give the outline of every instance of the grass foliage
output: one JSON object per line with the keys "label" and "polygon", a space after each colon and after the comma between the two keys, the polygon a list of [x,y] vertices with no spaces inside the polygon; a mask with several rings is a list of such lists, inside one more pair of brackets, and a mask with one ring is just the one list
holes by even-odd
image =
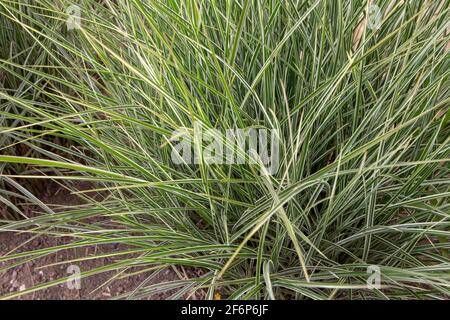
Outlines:
{"label": "grass foliage", "polygon": [[[21,220],[3,219],[0,229],[70,237],[71,244],[2,256],[0,261],[26,261],[64,249],[121,242],[132,248],[111,252],[116,263],[82,273],[84,278],[113,269],[126,276],[134,265],[151,269],[153,277],[166,268],[197,268],[202,275],[154,285],[145,283],[125,297],[141,298],[160,292],[171,292],[171,299],[187,298],[202,289],[210,299],[219,291],[227,299],[408,299],[446,298],[450,294],[449,237],[449,53],[450,4],[446,1],[377,1],[383,15],[379,29],[368,28],[370,2],[359,0],[191,0],[99,1],[2,0],[0,4],[0,184],[0,202]],[[206,128],[272,128],[279,131],[280,161],[277,173],[271,176],[260,175],[258,165],[217,164],[175,165],[171,159],[172,131],[183,128],[192,135],[194,121]],[[93,190],[103,195],[101,200],[83,192],[78,193],[88,204],[59,210],[38,200],[34,191],[17,182],[51,178],[76,192],[74,180],[90,181]],[[81,29],[67,30],[67,8],[74,3],[81,7]],[[381,288],[368,290],[366,284],[370,265],[381,268]],[[29,217],[12,201],[12,197],[40,207],[41,215]],[[59,279],[3,297],[11,298],[66,281]],[[135,258],[122,258],[131,250],[136,254]]]}

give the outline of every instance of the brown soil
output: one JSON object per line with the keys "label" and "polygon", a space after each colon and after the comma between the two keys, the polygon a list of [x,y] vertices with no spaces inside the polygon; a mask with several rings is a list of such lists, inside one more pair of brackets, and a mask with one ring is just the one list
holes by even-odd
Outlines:
{"label": "brown soil", "polygon": [[[18,261],[0,262],[0,297],[50,281],[71,276],[67,269],[70,264],[49,265],[73,259],[98,255],[104,253],[127,249],[123,244],[111,244],[110,245],[94,246],[64,250],[35,259],[6,270],[2,269]],[[81,279],[81,289],[70,289],[66,283],[23,295],[15,299],[34,299],[38,300],[49,299],[110,299],[116,297],[120,298],[135,289],[150,277],[151,272],[144,272],[128,277],[107,282],[113,277],[118,275],[118,271],[111,271]],[[51,247],[67,243],[71,240],[63,237],[39,236],[28,233],[17,233],[0,231],[0,256]],[[82,202],[79,197],[73,195],[66,189],[54,183],[50,183],[40,197],[43,202],[58,205],[80,205]],[[118,260],[114,258],[97,258],[75,263],[80,267],[81,272],[104,266]],[[145,286],[179,279],[177,273],[172,269],[167,269],[160,272],[145,283]],[[164,299],[170,296],[166,294],[150,295],[147,299]],[[87,189],[90,185],[80,185],[78,189]],[[29,208],[27,214],[32,215],[36,214]],[[127,272],[138,271],[134,269]]]}

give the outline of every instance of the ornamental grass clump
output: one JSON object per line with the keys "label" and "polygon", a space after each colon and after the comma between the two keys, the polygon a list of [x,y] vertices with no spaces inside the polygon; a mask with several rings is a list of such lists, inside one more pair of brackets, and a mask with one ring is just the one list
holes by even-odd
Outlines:
{"label": "ornamental grass clump", "polygon": [[[273,0],[181,1],[97,1],[4,0],[0,4],[1,43],[0,76],[0,182],[10,187],[0,189],[0,203],[18,218],[1,220],[0,232],[15,231],[72,239],[68,244],[0,256],[0,261],[8,263],[0,272],[8,273],[15,264],[64,250],[117,243],[125,245],[107,255],[116,262],[81,273],[82,280],[110,270],[126,277],[135,266],[155,277],[167,268],[193,270],[188,277],[158,283],[146,282],[122,297],[143,298],[167,291],[172,299],[189,298],[200,292],[209,300],[218,292],[223,299],[406,299],[448,298],[450,292],[449,241],[449,43],[450,13],[447,1],[277,1]],[[37,191],[16,181],[39,179],[58,182],[85,200],[84,206],[56,208],[38,199]],[[3,296],[9,298],[67,282],[65,277]],[[8,198],[14,196],[37,207],[40,214],[29,216]],[[90,190],[78,190],[76,181],[88,181]],[[101,256],[96,255],[65,262],[69,265]],[[195,133],[198,126],[204,134],[201,140]],[[19,146],[29,151],[18,155]]]}

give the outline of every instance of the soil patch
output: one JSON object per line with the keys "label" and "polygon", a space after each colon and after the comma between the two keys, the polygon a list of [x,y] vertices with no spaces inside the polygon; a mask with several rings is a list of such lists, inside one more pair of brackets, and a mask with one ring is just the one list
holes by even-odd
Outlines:
{"label": "soil patch", "polygon": [[[67,277],[72,274],[68,263],[56,264],[69,260],[109,253],[120,250],[126,250],[127,246],[120,244],[109,244],[98,246],[90,246],[59,251],[18,265],[2,271],[6,266],[12,266],[19,261],[12,261],[0,262],[0,297],[10,293],[19,291],[50,281]],[[145,282],[145,286],[180,279],[179,275],[171,267],[159,272],[155,275],[148,271],[124,278],[117,279],[118,271],[111,271],[91,276],[87,278],[81,279],[80,289],[76,289],[66,283],[58,285],[20,296],[15,299],[34,299],[39,300],[50,299],[54,300],[67,299],[104,299],[119,298],[134,290]],[[0,256],[12,253],[17,253],[46,248],[65,244],[69,242],[70,238],[37,235],[28,233],[5,232],[0,232]],[[46,204],[73,206],[82,204],[82,200],[63,187],[55,183],[49,183],[39,197]],[[76,263],[82,272],[108,265],[117,261],[115,257],[107,257],[86,260]],[[146,299],[164,299],[169,297],[170,293],[150,295]],[[89,188],[89,184],[79,184],[76,189],[85,190]],[[27,208],[27,216],[36,215],[32,208]],[[134,272],[139,269],[131,269],[126,272]],[[121,258],[131,258],[131,256],[121,256]],[[199,298],[199,294],[190,298]]]}

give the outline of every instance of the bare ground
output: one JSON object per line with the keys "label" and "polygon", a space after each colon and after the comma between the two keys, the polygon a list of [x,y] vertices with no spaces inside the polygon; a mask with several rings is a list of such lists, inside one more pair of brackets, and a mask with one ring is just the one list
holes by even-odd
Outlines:
{"label": "bare ground", "polygon": [[[102,254],[125,249],[122,244],[108,244],[108,245],[84,247],[64,250],[32,260],[4,270],[5,266],[10,266],[18,261],[0,262],[0,297],[29,288],[39,284],[70,276],[67,263],[52,265],[59,262]],[[53,300],[80,299],[109,299],[121,296],[132,291],[148,279],[151,273],[145,272],[109,282],[108,280],[117,275],[117,271],[111,271],[81,279],[81,289],[72,289],[65,283],[20,296],[14,299],[33,299],[40,300],[49,299]],[[62,245],[68,243],[69,239],[62,237],[56,237],[37,235],[26,233],[0,232],[0,256],[12,253],[17,253]],[[40,195],[41,200],[45,203],[60,205],[78,205],[82,203],[79,197],[72,195],[69,191],[55,183],[50,183]],[[76,263],[80,267],[81,272],[90,270],[110,264],[116,261],[113,257],[84,260]],[[147,285],[180,279],[179,275],[172,269],[165,269],[146,283]],[[146,298],[150,299],[166,299],[169,294],[157,294]],[[81,185],[79,189],[87,189],[89,185]],[[200,296],[193,296],[194,299]]]}

